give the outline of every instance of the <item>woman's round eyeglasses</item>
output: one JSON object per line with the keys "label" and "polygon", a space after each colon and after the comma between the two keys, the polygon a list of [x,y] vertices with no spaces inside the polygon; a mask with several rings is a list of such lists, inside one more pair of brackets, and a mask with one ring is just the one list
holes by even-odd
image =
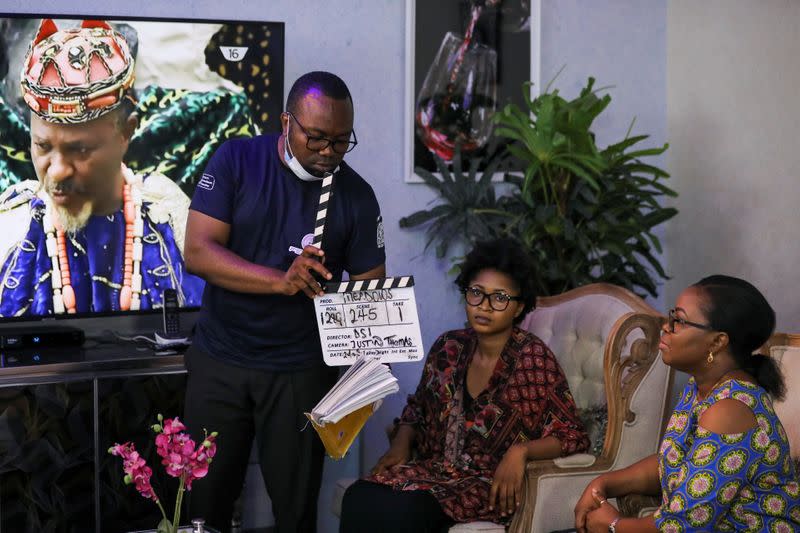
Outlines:
{"label": "woman's round eyeglasses", "polygon": [[522,301],[522,298],[518,296],[511,296],[503,292],[499,292],[487,293],[476,287],[469,287],[463,290],[466,302],[472,306],[479,306],[483,303],[484,299],[488,298],[492,309],[496,311],[504,311],[508,306],[511,301]]}

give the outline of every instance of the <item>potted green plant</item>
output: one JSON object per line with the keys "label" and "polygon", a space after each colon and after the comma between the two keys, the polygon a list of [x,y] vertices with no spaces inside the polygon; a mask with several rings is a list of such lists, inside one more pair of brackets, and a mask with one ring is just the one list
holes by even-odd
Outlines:
{"label": "potted green plant", "polygon": [[[450,165],[434,154],[438,173],[434,173],[418,166],[415,170],[425,183],[437,192],[441,202],[432,208],[420,210],[406,217],[401,218],[399,222],[401,228],[411,228],[421,225],[427,225],[426,232],[428,236],[425,249],[434,244],[437,258],[444,258],[450,246],[455,240],[470,243],[491,238],[503,232],[502,227],[507,224],[506,218],[508,214],[503,205],[508,199],[503,197],[498,198],[491,178],[507,157],[506,152],[497,148],[497,142],[493,142],[487,151],[485,158],[471,158],[468,170],[464,168],[460,146],[456,145],[453,159]],[[485,163],[484,169],[479,173],[479,167]]]}
{"label": "potted green plant", "polygon": [[662,182],[670,176],[660,168],[643,162],[642,158],[662,154],[669,146],[634,149],[647,135],[630,136],[630,130],[624,139],[603,149],[598,148],[591,128],[594,121],[611,103],[610,95],[598,96],[592,77],[577,97],[569,101],[549,87],[536,98],[529,98],[529,84],[524,85],[525,109],[510,103],[496,114],[496,135],[511,142],[497,158],[512,156],[524,164],[523,176],[507,173],[503,179],[512,185],[506,194],[496,197],[490,177],[496,167],[487,166],[480,179],[472,170],[464,177],[461,158],[454,159],[451,170],[439,160],[440,177],[417,169],[418,174],[440,193],[442,202],[430,209],[419,211],[400,220],[401,228],[429,224],[429,244],[436,242],[437,255],[443,257],[450,242],[459,237],[468,242],[503,235],[515,236],[538,260],[539,268],[537,283],[542,294],[557,294],[574,287],[593,282],[608,282],[656,296],[658,279],[667,279],[656,255],[662,248],[653,228],[677,214],[676,208],[661,206],[661,197],[677,195]]}

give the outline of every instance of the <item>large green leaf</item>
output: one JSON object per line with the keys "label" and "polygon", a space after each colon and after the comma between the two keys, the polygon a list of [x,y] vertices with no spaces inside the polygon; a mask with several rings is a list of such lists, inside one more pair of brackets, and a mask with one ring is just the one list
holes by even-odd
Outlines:
{"label": "large green leaf", "polygon": [[677,209],[671,207],[669,208],[665,208],[648,213],[648,214],[642,218],[643,229],[648,229],[658,225],[673,217],[677,214]]}
{"label": "large green leaf", "polygon": [[618,143],[608,146],[604,152],[613,153],[617,153],[622,152],[631,146],[650,137],[647,135],[641,135],[639,136],[629,137]]}
{"label": "large green leaf", "polygon": [[424,210],[418,211],[408,216],[402,217],[399,221],[400,228],[411,228],[425,223],[431,220],[444,215],[452,209],[450,205],[439,205],[430,210]]}

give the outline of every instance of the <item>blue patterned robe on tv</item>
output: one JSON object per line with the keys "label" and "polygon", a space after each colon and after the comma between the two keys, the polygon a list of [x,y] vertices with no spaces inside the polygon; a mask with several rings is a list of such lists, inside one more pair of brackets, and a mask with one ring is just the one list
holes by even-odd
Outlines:
{"label": "blue patterned robe on tv", "polygon": [[[41,192],[37,195],[38,181],[28,181],[12,187],[0,199],[0,220],[4,233],[17,233],[0,251],[0,317],[53,315],[53,291],[51,281],[51,261],[46,250],[46,236],[42,223],[45,207]],[[189,200],[178,186],[162,175],[150,174],[136,184],[142,188],[142,212],[144,219],[143,249],[141,266],[142,288],[140,309],[145,310],[161,307],[164,288],[176,288],[181,306],[199,306],[204,286],[204,280],[185,271],[182,250],[183,235]],[[110,215],[92,215],[86,226],[66,239],[71,279],[76,298],[77,313],[100,313],[120,311],[120,290],[123,284],[125,223],[121,209]]]}

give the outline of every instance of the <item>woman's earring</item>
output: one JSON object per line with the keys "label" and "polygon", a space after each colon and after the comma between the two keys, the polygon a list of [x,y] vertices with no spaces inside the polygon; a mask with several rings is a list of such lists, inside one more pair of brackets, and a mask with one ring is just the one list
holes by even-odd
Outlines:
{"label": "woman's earring", "polygon": [[714,355],[713,351],[709,351],[709,353],[707,359],[708,364],[712,364],[714,361]]}

